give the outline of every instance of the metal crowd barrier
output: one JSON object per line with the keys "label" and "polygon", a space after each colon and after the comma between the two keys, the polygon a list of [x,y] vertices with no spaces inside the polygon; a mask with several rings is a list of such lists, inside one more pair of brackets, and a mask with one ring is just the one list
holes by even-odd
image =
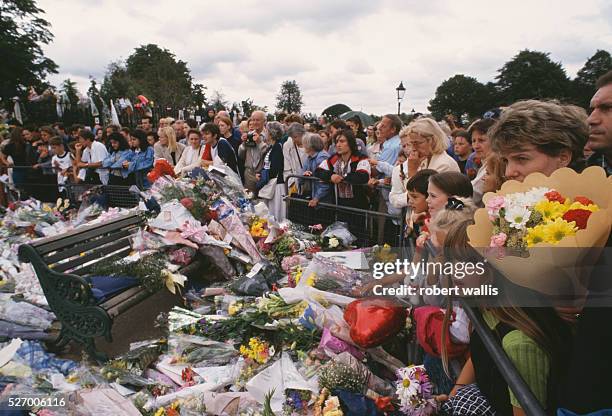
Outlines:
{"label": "metal crowd barrier", "polygon": [[[290,178],[300,179],[313,182],[321,180],[315,177],[295,175],[290,175],[285,179],[286,203],[286,218],[297,224],[308,226],[320,224],[324,227],[336,221],[343,221],[349,223],[349,229],[357,238],[356,244],[361,247],[366,247],[386,243],[394,247],[403,247],[404,241],[403,235],[404,225],[404,218],[403,213],[399,215],[392,215],[386,212],[381,212],[373,210],[360,209],[331,203],[319,202],[316,209],[308,206],[310,200],[309,196],[289,196],[289,190],[288,183]],[[376,188],[380,189],[391,189],[385,185]],[[367,187],[367,185],[352,185]]]}
{"label": "metal crowd barrier", "polygon": [[504,351],[494,335],[485,322],[479,311],[472,308],[465,299],[459,298],[460,301],[474,328],[482,340],[485,346],[506,382],[515,395],[525,413],[530,416],[546,416],[546,413],[539,402]]}

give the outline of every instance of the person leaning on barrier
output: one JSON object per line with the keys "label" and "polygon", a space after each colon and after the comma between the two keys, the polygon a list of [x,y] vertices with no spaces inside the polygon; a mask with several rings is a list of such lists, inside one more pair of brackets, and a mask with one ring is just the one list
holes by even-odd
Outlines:
{"label": "person leaning on barrier", "polygon": [[57,177],[56,181],[58,186],[58,192],[62,198],[67,198],[67,193],[64,185],[69,182],[72,175],[73,157],[71,153],[67,151],[63,139],[57,136],[50,139],[50,145],[53,151],[52,164],[53,169],[56,171]]}
{"label": "person leaning on barrier", "polygon": [[109,174],[107,169],[102,169],[102,164],[108,155],[106,147],[101,143],[94,140],[94,136],[91,131],[83,129],[80,133],[79,140],[75,145],[76,153],[76,165],[80,170],[78,174],[79,178],[85,182],[91,184],[101,184],[108,185]]}
{"label": "person leaning on barrier", "polygon": [[315,176],[336,185],[336,196],[339,205],[362,209],[367,209],[368,203],[365,187],[360,185],[366,185],[370,177],[371,169],[367,158],[359,154],[354,134],[350,129],[346,129],[339,132],[336,139],[336,153],[331,156],[320,164],[315,172]]}
{"label": "person leaning on barrier", "polygon": [[[306,176],[313,176],[319,166],[329,158],[329,154],[323,149],[323,141],[319,135],[314,133],[306,133],[302,140],[302,144],[307,156],[301,175]],[[332,192],[328,183],[321,182],[314,180],[305,180],[301,179],[300,184],[302,189],[309,188],[311,198],[308,204],[309,207],[316,207],[320,201],[330,203],[332,199]]]}
{"label": "person leaning on barrier", "polygon": [[131,160],[133,152],[130,149],[128,142],[121,133],[113,133],[108,137],[110,153],[104,160],[101,166],[109,170],[109,185],[128,186],[133,184],[129,179],[129,170],[123,166],[123,162]]}
{"label": "person leaning on barrier", "polygon": [[135,129],[130,134],[130,144],[132,152],[131,159],[123,162],[123,167],[128,169],[130,182],[135,184],[139,189],[144,190],[150,186],[147,177],[148,172],[152,169],[154,161],[154,151],[152,146],[150,146],[147,140],[147,133],[141,129]]}

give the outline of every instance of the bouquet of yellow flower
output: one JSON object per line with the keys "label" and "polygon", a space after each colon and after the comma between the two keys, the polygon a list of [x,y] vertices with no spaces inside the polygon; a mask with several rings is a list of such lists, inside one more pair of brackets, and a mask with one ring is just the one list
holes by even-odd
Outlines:
{"label": "bouquet of yellow flower", "polygon": [[257,238],[261,238],[269,236],[268,225],[268,220],[254,216],[250,224],[250,233],[252,237]]}
{"label": "bouquet of yellow flower", "polygon": [[532,247],[539,243],[558,244],[565,236],[574,236],[578,230],[583,230],[587,228],[588,219],[593,212],[599,211],[599,207],[589,198],[582,196],[567,198],[557,191],[546,187],[533,188],[526,192],[520,192],[496,196],[487,200],[486,207],[489,217],[494,225],[494,233],[490,238],[490,247],[506,247],[521,249]]}
{"label": "bouquet of yellow flower", "polygon": [[258,338],[254,337],[249,340],[248,346],[242,345],[240,347],[240,353],[245,359],[249,359],[258,364],[265,364],[274,354],[274,347],[270,346],[267,342],[261,340]]}
{"label": "bouquet of yellow flower", "polygon": [[579,174],[568,168],[557,169],[549,178],[540,173],[530,174],[523,182],[506,181],[497,193],[488,193],[484,196],[485,208],[477,210],[474,217],[475,224],[467,228],[470,245],[480,251],[495,268],[516,284],[550,294],[558,294],[562,291],[572,290],[575,295],[577,284],[584,285],[583,280],[590,272],[594,263],[593,256],[598,254],[592,250],[604,246],[610,233],[612,221],[612,178],[606,177],[605,171],[599,167],[589,167]]}

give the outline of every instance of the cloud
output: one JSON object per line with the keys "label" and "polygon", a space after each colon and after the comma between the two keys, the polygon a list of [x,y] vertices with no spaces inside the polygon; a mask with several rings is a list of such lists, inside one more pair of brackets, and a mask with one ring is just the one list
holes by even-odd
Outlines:
{"label": "cloud", "polygon": [[236,0],[228,4],[209,1],[187,0],[175,4],[162,0],[100,0],[85,2],[77,0],[38,0],[39,6],[46,11],[56,38],[44,51],[60,66],[60,74],[50,78],[53,82],[70,77],[77,80],[82,91],[88,87],[88,76],[92,75],[101,80],[108,63],[128,57],[139,45],[154,43],[171,51],[180,59],[187,62],[195,80],[207,86],[209,91],[220,90],[230,102],[252,98],[256,104],[274,108],[282,80],[295,79],[302,90],[305,112],[320,112],[327,106],[340,102],[369,113],[379,114],[396,111],[395,89],[401,80],[407,89],[402,109],[424,111],[441,82],[456,74],[472,76],[483,82],[493,81],[499,69],[522,49],[550,52],[552,60],[562,62],[571,78],[597,49],[612,49],[612,4],[607,0],[559,0],[552,6],[548,0],[491,3],[487,0],[473,0],[469,2],[400,0],[359,1],[349,0],[314,0],[307,2],[272,0]]}

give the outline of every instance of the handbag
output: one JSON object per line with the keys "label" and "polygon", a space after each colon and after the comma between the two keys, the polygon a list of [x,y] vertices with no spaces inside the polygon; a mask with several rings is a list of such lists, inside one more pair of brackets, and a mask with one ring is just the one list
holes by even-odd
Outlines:
{"label": "handbag", "polygon": [[273,178],[268,181],[266,185],[265,185],[260,189],[258,193],[258,197],[264,199],[271,200],[274,198],[277,182],[276,178]]}

